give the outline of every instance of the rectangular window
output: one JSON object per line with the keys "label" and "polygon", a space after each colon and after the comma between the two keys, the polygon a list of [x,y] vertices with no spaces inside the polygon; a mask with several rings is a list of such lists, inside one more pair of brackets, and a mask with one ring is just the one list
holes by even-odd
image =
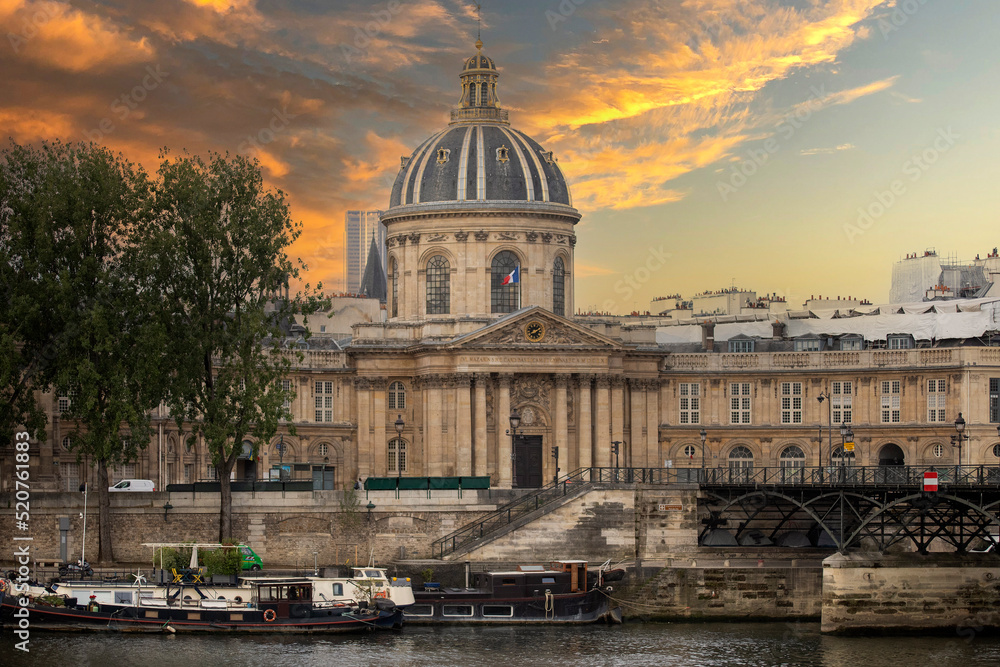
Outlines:
{"label": "rectangular window", "polygon": [[442,615],[449,617],[471,617],[473,614],[473,605],[466,605],[457,604],[453,605],[442,605]]}
{"label": "rectangular window", "polygon": [[927,395],[928,407],[928,422],[945,422],[946,418],[946,380],[942,379],[936,380],[933,379],[928,381],[928,391]]}
{"label": "rectangular window", "polygon": [[783,382],[781,385],[781,418],[782,424],[802,424],[802,382]]}
{"label": "rectangular window", "polygon": [[315,422],[332,422],[333,412],[333,381],[315,381]]}
{"label": "rectangular window", "polygon": [[859,338],[843,338],[840,342],[840,349],[843,351],[859,351],[863,349],[863,339]]}
{"label": "rectangular window", "polygon": [[731,424],[751,424],[751,383],[731,383],[730,390]]}
{"label": "rectangular window", "polygon": [[405,614],[411,616],[425,616],[429,617],[434,615],[433,605],[428,604],[414,604],[406,607]]}
{"label": "rectangular window", "polygon": [[831,385],[831,393],[832,421],[835,423],[852,423],[852,406],[853,382],[833,382]]}
{"label": "rectangular window", "polygon": [[794,348],[796,352],[805,351],[820,351],[821,347],[819,339],[806,339],[804,340],[798,340],[794,341]]}
{"label": "rectangular window", "polygon": [[883,381],[881,384],[881,419],[882,423],[900,423],[900,416],[901,381]]}
{"label": "rectangular window", "polygon": [[989,406],[990,422],[995,423],[1000,423],[1000,378],[990,378],[989,395]]}
{"label": "rectangular window", "polygon": [[216,467],[213,465],[208,465],[206,470],[207,480],[218,480],[218,473]]}
{"label": "rectangular window", "polygon": [[[513,617],[513,607],[510,605],[483,605],[482,610],[483,617]],[[409,613],[409,607],[406,612]]]}
{"label": "rectangular window", "polygon": [[901,335],[897,336],[888,336],[888,345],[889,349],[911,349],[913,346],[913,340],[911,336],[907,335]]}
{"label": "rectangular window", "polygon": [[[282,379],[280,382],[280,386],[283,392],[286,392],[286,394],[292,391],[292,381],[289,379]],[[288,397],[284,400],[283,405],[284,410],[291,412],[292,402],[292,396],[288,394]]]}
{"label": "rectangular window", "polygon": [[61,463],[61,472],[63,483],[63,490],[69,492],[78,492],[80,484],[79,471],[79,464],[75,463]]}
{"label": "rectangular window", "polygon": [[193,469],[193,464],[184,464],[184,478],[183,482],[186,484],[192,483]]}
{"label": "rectangular window", "polygon": [[729,340],[729,352],[734,353],[750,353],[754,351],[754,340]]}
{"label": "rectangular window", "polygon": [[680,401],[680,415],[679,420],[680,424],[700,424],[700,384],[696,383],[680,383],[679,387]]}

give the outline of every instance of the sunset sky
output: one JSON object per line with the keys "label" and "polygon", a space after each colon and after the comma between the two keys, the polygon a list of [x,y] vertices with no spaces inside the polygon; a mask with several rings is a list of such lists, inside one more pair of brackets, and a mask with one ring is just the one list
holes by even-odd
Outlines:
{"label": "sunset sky", "polygon": [[[737,286],[786,296],[796,304],[812,295],[887,298],[892,262],[930,247],[968,260],[1000,244],[996,157],[1000,151],[1000,3],[993,0],[496,0],[482,3],[482,40],[501,71],[498,91],[514,125],[556,153],[583,218],[576,231],[576,307],[621,312],[647,309],[651,297]],[[345,210],[385,208],[401,157],[446,123],[448,110],[457,104],[461,62],[474,51],[477,24],[474,4],[455,0],[128,0],[56,2],[0,0],[0,129],[20,144],[50,139],[98,141],[155,171],[160,148],[204,154],[211,150],[252,155],[259,160],[269,183],[286,192],[305,233],[293,249],[310,267],[309,279],[335,290],[340,284]],[[663,253],[669,260],[650,274],[646,261]]]}

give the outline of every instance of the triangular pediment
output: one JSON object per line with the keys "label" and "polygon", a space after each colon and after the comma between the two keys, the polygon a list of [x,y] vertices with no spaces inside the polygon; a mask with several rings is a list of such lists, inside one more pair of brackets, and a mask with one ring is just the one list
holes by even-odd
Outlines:
{"label": "triangular pediment", "polygon": [[533,307],[513,313],[482,329],[460,337],[451,342],[447,347],[455,349],[505,348],[528,349],[560,348],[583,349],[617,349],[621,347],[620,342],[591,330],[565,318],[557,316],[541,307]]}

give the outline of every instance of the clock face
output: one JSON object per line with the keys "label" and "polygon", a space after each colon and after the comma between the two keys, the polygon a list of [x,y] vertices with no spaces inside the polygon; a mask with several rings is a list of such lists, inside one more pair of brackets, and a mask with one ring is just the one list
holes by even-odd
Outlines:
{"label": "clock face", "polygon": [[545,327],[541,322],[533,321],[527,324],[524,329],[525,335],[529,341],[536,342],[540,341],[544,338],[545,332]]}

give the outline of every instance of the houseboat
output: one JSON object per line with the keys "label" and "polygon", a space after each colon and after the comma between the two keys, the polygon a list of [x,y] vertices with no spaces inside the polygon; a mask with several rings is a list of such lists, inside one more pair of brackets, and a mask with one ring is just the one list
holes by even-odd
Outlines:
{"label": "houseboat", "polygon": [[15,624],[15,611],[27,606],[32,629],[83,631],[158,632],[332,633],[403,627],[402,611],[390,600],[378,598],[372,603],[353,604],[315,599],[313,582],[306,578],[288,578],[254,582],[243,589],[245,595],[227,599],[212,598],[196,585],[171,583],[161,587],[89,585],[89,589],[82,583],[70,588],[80,594],[89,593],[85,599],[57,595],[26,598],[27,605],[22,605],[20,591],[10,582],[5,582],[0,593],[0,617],[4,624]]}
{"label": "houseboat", "polygon": [[612,605],[601,575],[588,577],[587,563],[583,561],[558,561],[549,566],[519,566],[517,570],[472,573],[473,586],[465,588],[443,588],[433,584],[425,584],[424,590],[414,592],[415,602],[404,610],[407,624],[584,624],[598,622],[620,623],[622,618],[621,608]]}

